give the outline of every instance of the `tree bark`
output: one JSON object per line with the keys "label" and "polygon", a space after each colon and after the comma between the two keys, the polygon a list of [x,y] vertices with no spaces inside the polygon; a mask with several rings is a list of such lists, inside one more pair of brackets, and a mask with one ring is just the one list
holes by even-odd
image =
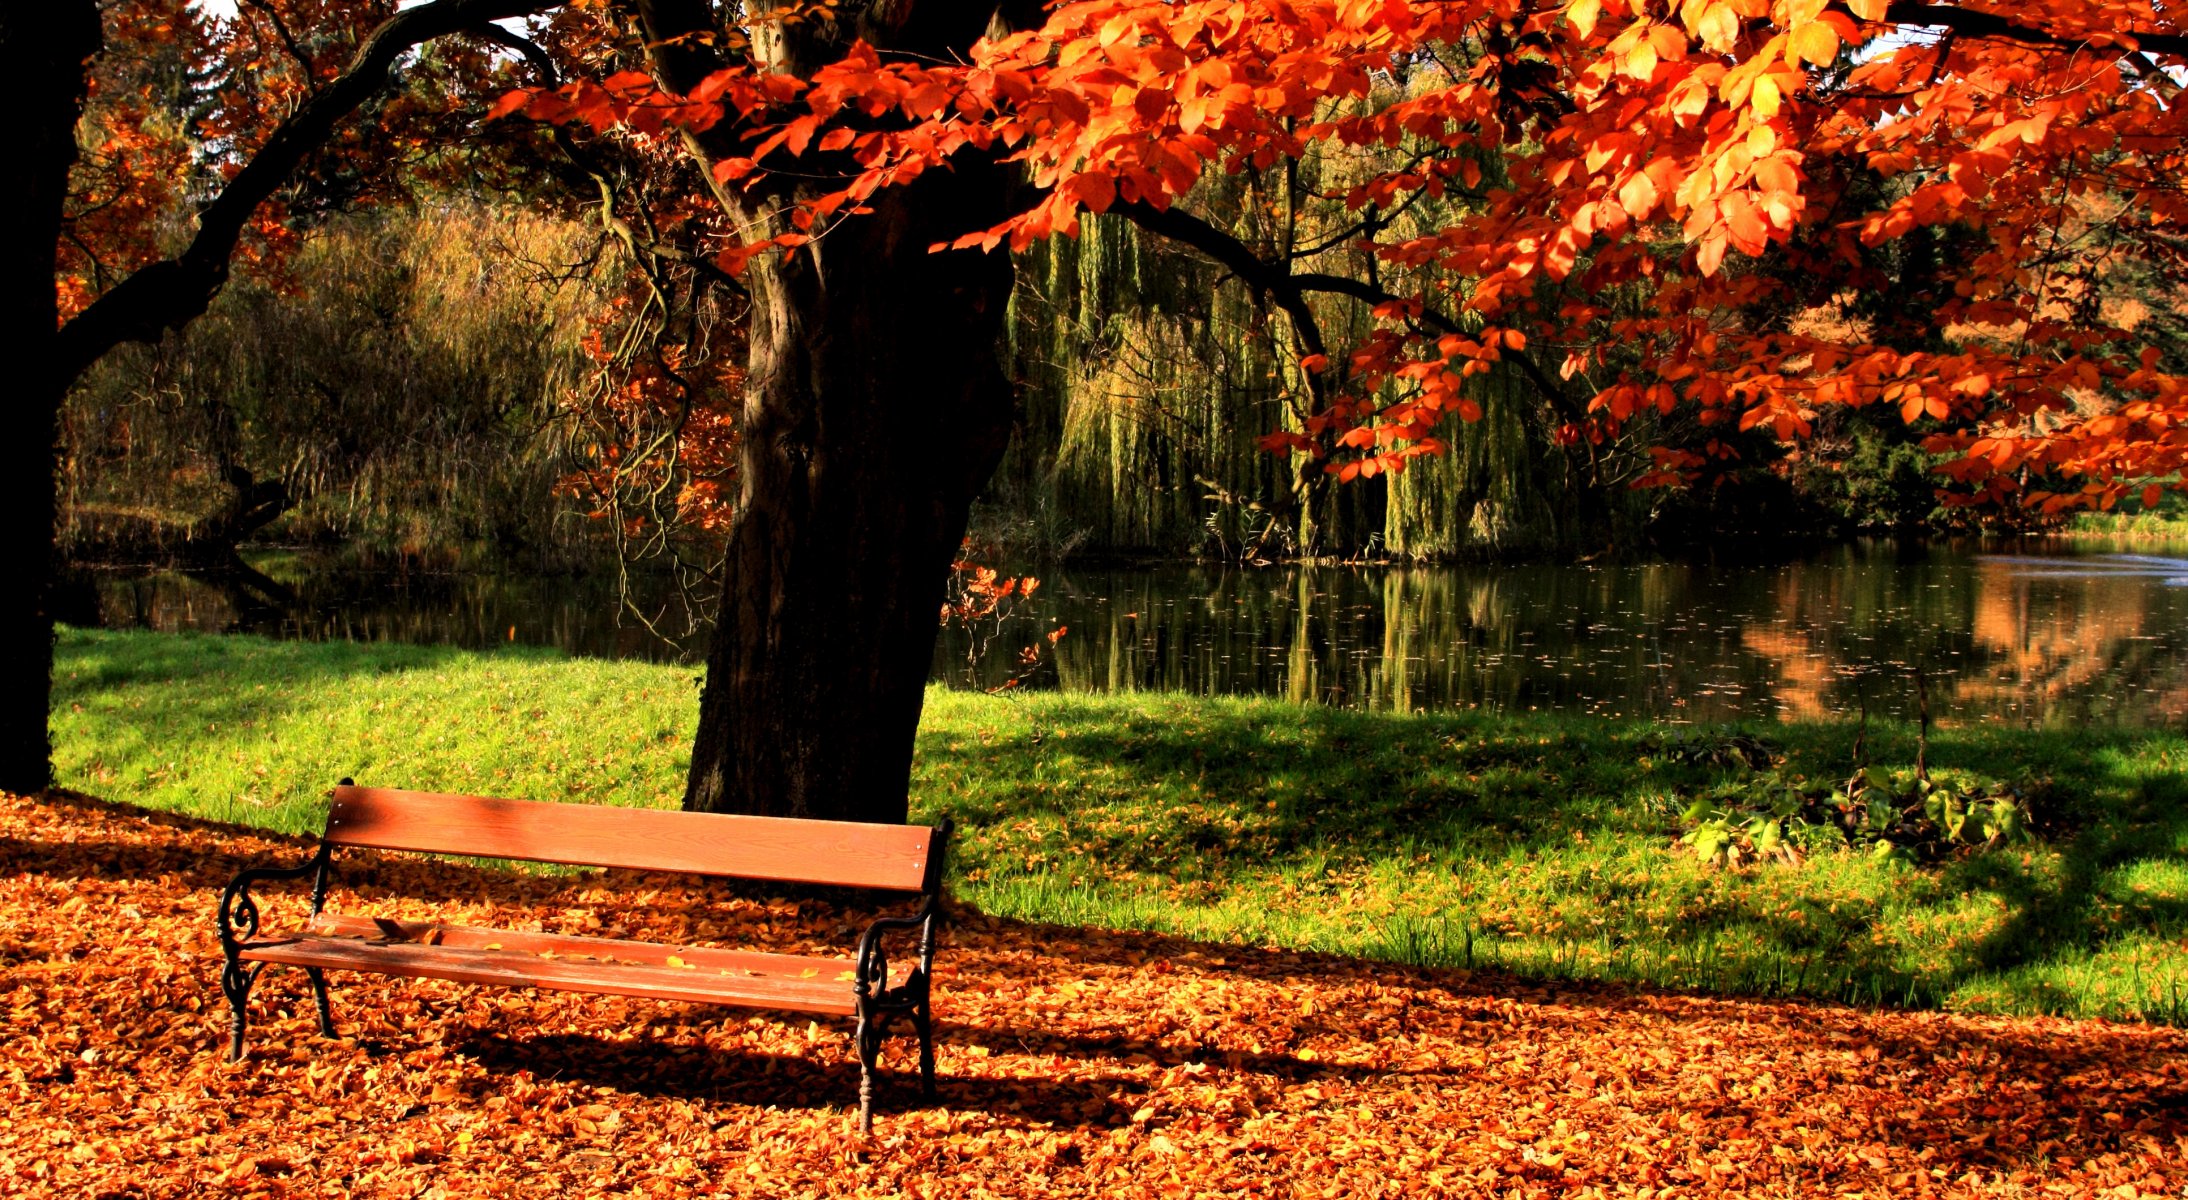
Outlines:
{"label": "tree bark", "polygon": [[956,171],[931,173],[787,261],[756,262],[748,271],[754,299],[749,380],[741,424],[739,501],[730,533],[724,596],[708,660],[686,800],[690,809],[851,820],[904,821],[911,759],[948,573],[964,535],[969,506],[1002,459],[1015,407],[996,352],[1011,281],[1008,257],[968,252],[928,254],[928,245],[999,216],[1008,185],[998,167],[962,163]]}
{"label": "tree bark", "polygon": [[[908,186],[876,195],[872,213],[842,222],[789,258],[763,254],[746,268],[753,303],[748,384],[740,425],[740,494],[729,536],[724,597],[708,659],[686,796],[687,809],[898,823],[905,820],[911,759],[950,566],[962,543],[969,508],[1002,459],[1016,408],[997,352],[1013,276],[1007,254],[929,253],[929,245],[1002,220],[1013,197],[1013,171],[968,151]],[[887,54],[962,55],[990,23],[993,0],[916,0],[874,6],[856,19],[856,31]],[[794,33],[760,50],[767,61],[805,71],[840,54],[842,45]],[[700,7],[687,0],[640,0],[651,43],[672,45]],[[742,197],[751,213],[778,211],[807,185],[778,180],[765,197]],[[655,67],[670,87],[689,88],[707,63],[668,61],[657,53]],[[828,166],[809,157],[805,170],[825,178]]]}
{"label": "tree bark", "polygon": [[0,310],[16,314],[0,324],[0,357],[17,376],[0,448],[0,556],[15,575],[0,594],[0,792],[34,793],[50,784],[50,746],[47,726],[54,627],[50,599],[54,567],[56,419],[68,381],[57,356],[56,250],[76,147],[75,130],[87,89],[87,62],[101,47],[98,13],[91,0],[58,0],[0,7],[0,76],[11,80],[20,97],[14,144],[19,182],[0,191]]}

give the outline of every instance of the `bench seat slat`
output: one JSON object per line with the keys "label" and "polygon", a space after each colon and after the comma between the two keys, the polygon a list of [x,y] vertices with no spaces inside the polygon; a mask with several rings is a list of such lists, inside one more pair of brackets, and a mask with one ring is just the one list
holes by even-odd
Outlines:
{"label": "bench seat slat", "polygon": [[487,934],[504,948],[423,944],[405,939],[367,939],[319,933],[291,933],[259,937],[241,946],[241,960],[282,964],[472,983],[498,983],[506,988],[552,988],[566,992],[598,992],[666,1001],[752,1007],[851,1016],[856,1010],[849,981],[835,978],[850,966],[841,959],[805,959],[815,973],[810,979],[784,974],[754,974],[710,961],[727,951],[669,947],[690,965],[688,969],[629,960],[643,944],[616,942],[615,961],[560,956],[550,960],[511,946],[524,935],[494,931],[465,931]]}
{"label": "bench seat slat", "polygon": [[[543,951],[562,956],[584,956],[665,967],[670,956],[706,972],[725,970],[739,973],[834,980],[853,969],[853,960],[843,956],[806,956],[562,934],[446,925],[428,921],[402,921],[361,915],[328,913],[316,917],[301,933],[308,935],[419,943],[463,949],[503,949],[537,955]],[[898,964],[896,970],[909,971],[908,965]]]}
{"label": "bench seat slat", "polygon": [[501,799],[342,785],[335,788],[324,839],[339,845],[581,865],[910,891],[927,889],[936,831],[928,827],[761,817]]}

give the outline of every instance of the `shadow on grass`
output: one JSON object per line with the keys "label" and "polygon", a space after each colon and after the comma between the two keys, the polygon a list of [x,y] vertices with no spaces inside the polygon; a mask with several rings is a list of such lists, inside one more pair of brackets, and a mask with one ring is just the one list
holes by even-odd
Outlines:
{"label": "shadow on grass", "polygon": [[[942,805],[980,837],[1002,842],[985,866],[992,886],[1040,890],[1044,879],[1107,878],[1201,885],[1185,895],[1207,901],[1282,879],[1311,881],[1333,868],[1386,865],[1417,878],[1452,878],[1444,898],[1466,904],[1469,875],[1592,861],[1574,846],[1575,833],[1635,850],[1668,843],[1679,833],[1678,800],[1741,772],[1665,761],[1647,727],[1556,718],[1441,714],[1400,719],[1339,709],[1152,701],[1159,715],[1123,715],[1113,706],[1046,697],[981,741],[940,730],[921,736],[920,777],[957,785],[962,797]],[[1972,728],[1942,729],[1929,745],[1932,769],[2016,782],[2024,778],[2053,780],[2059,841],[2030,861],[2014,848],[1957,858],[1936,869],[1883,878],[1890,868],[1858,862],[1828,867],[1817,885],[1843,899],[1853,885],[1898,911],[1797,903],[1802,882],[1640,878],[1591,875],[1585,897],[1531,899],[1537,905],[1593,902],[1615,927],[1653,904],[1678,918],[1648,939],[1656,949],[1744,955],[1715,978],[1717,990],[1919,1005],[1941,1002],[1972,981],[2015,989],[1990,977],[2098,956],[2141,935],[2173,940],[2188,932],[2188,898],[2117,894],[2117,874],[2139,864],[2188,865],[2188,783],[2136,751],[2159,733]],[[1787,772],[1828,780],[1850,772],[1854,725],[1770,726],[1763,735],[1784,745]],[[2002,901],[2004,918],[1965,943],[1912,950],[1879,921],[1939,920],[1970,895]],[[1494,945],[1465,930],[1433,932],[1428,945],[1396,919],[1379,954],[1434,965],[1498,964]],[[1912,731],[1889,725],[1870,728],[1871,763],[1885,769],[1913,762]],[[2058,1010],[2061,998],[2013,991],[2032,1011]],[[1607,934],[1590,952],[1615,959],[1624,944]],[[1504,960],[1505,965],[1560,976],[1557,965]],[[2157,1019],[2188,1019],[2159,996]],[[982,786],[982,780],[1036,783],[1034,787]]]}

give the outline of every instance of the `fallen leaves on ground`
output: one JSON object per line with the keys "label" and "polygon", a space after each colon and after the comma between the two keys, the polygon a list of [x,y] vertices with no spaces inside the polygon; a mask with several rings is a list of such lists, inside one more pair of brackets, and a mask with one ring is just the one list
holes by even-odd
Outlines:
{"label": "fallen leaves on ground", "polygon": [[[10,1023],[0,1050],[0,1176],[27,1194],[134,1197],[216,1194],[403,1196],[560,1195],[1230,1196],[1562,1195],[2179,1196],[2188,1184],[2188,1035],[2175,1029],[1714,999],[1596,986],[1542,988],[1501,977],[1004,922],[969,913],[948,933],[936,978],[941,1102],[923,1106],[904,1073],[886,1079],[873,1140],[855,1133],[857,1076],[844,1021],[340,973],[332,978],[339,1041],[317,1037],[302,972],[270,968],[255,992],[250,1057],[228,1065],[213,913],[217,893],[240,865],[298,861],[307,843],[81,799],[0,797],[0,980]],[[870,913],[829,900],[758,898],[664,876],[519,876],[454,863],[358,852],[346,855],[331,910],[809,953],[846,951]],[[301,893],[267,889],[272,924],[302,910]],[[912,1060],[907,1037],[888,1051],[899,1072]]]}

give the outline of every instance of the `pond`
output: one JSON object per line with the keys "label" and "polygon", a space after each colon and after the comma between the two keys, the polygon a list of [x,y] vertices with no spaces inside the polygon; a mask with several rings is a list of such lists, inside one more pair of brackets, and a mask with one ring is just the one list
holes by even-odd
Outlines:
{"label": "pond", "polygon": [[[1056,688],[1072,691],[1172,690],[1403,710],[1463,707],[1645,717],[1693,723],[1914,713],[1919,682],[1940,720],[2043,725],[2177,726],[2188,721],[2188,546],[2153,550],[2050,542],[2004,554],[1965,547],[1851,544],[1791,563],[1406,567],[1073,567],[1050,572],[1034,596],[998,620],[943,632],[933,674],[954,686]],[[334,571],[287,554],[260,564],[282,582],[273,592],[176,574],[80,573],[67,593],[63,619],[108,626],[249,631],[284,637],[414,641],[473,646],[540,643],[578,654],[678,659],[705,645],[675,597],[648,593],[643,607],[667,641],[623,611],[613,577]],[[1019,664],[1021,648],[1045,648],[1030,672]]]}

